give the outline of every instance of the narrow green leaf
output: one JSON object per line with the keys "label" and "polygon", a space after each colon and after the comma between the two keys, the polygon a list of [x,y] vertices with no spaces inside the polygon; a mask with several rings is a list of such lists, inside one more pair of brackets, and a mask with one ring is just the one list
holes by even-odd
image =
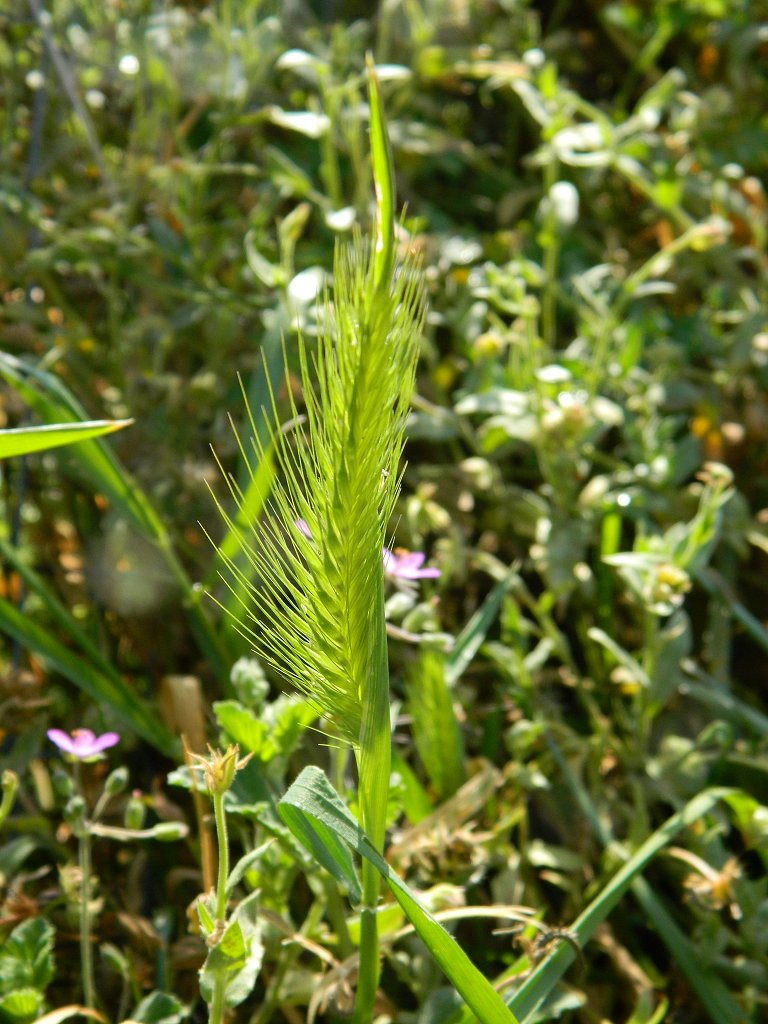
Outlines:
{"label": "narrow green leaf", "polygon": [[[222,639],[216,632],[201,603],[202,593],[194,587],[176,553],[168,530],[139,484],[121,464],[112,450],[102,438],[95,437],[83,441],[72,449],[71,456],[80,473],[97,491],[109,498],[115,508],[155,542],[180,587],[192,630],[201,650],[208,658],[217,674],[224,680],[233,661]],[[52,374],[0,351],[0,374],[45,421],[63,424],[71,422],[73,426],[88,419],[85,410],[62,382]]]}
{"label": "narrow green leaf", "polygon": [[119,685],[121,681],[120,675],[64,604],[51,589],[46,580],[25,563],[19,550],[0,537],[0,554],[21,576],[29,588],[41,601],[47,613],[63,630],[68,638],[79,646],[92,665]]}
{"label": "narrow green leaf", "polygon": [[507,574],[492,590],[479,609],[475,612],[459,635],[446,665],[446,678],[449,685],[453,685],[461,676],[481,646],[498,614],[504,597],[518,576],[517,567],[511,567]]}
{"label": "narrow green leaf", "polygon": [[374,272],[374,281],[377,288],[388,288],[394,266],[394,218],[395,196],[393,159],[381,100],[380,87],[373,60],[370,54],[367,59],[370,113],[370,141],[377,210],[376,254]]}
{"label": "narrow green leaf", "polygon": [[588,630],[587,634],[590,639],[601,646],[611,654],[621,666],[629,672],[634,681],[649,691],[651,687],[651,681],[639,662],[613,639],[601,629],[597,627],[593,627]]}
{"label": "narrow green leaf", "polygon": [[[239,495],[236,514],[229,529],[216,546],[216,556],[206,579],[206,586],[226,570],[227,561],[238,557],[242,549],[242,538],[250,532],[254,523],[258,522],[271,491],[275,480],[275,471],[274,450],[271,441],[267,441],[263,456],[254,467],[248,460],[247,486],[244,493]],[[238,486],[234,480],[229,480],[230,487],[234,489]]]}
{"label": "narrow green leaf", "polygon": [[713,1024],[742,1024],[745,1019],[743,1011],[724,982],[706,963],[702,963],[700,955],[678,926],[660,898],[643,877],[633,880],[632,891],[653,923],[657,932],[677,963],[682,968]]}
{"label": "narrow green leaf", "polygon": [[100,420],[83,422],[75,424],[57,424],[4,430],[0,430],[0,458],[24,455],[74,443],[114,432],[132,424],[132,419],[116,421]]}
{"label": "narrow green leaf", "polygon": [[235,887],[245,876],[250,869],[263,857],[265,852],[275,840],[271,838],[240,858],[228,877],[226,884],[227,893],[230,894]]}
{"label": "narrow green leaf", "polygon": [[19,611],[16,607],[4,599],[0,599],[0,629],[31,651],[47,660],[52,667],[98,703],[106,703],[134,731],[158,749],[170,755],[181,757],[180,742],[161,722],[155,710],[151,708],[123,681],[108,677],[89,662],[64,646],[44,629]]}
{"label": "narrow green leaf", "polygon": [[201,926],[206,934],[206,937],[212,934],[215,929],[215,921],[206,904],[205,897],[200,897],[197,901],[196,906]]}
{"label": "narrow green leaf", "polygon": [[446,682],[445,658],[440,652],[427,649],[407,675],[407,705],[412,721],[412,731],[417,751],[431,783],[441,801],[453,795],[466,780],[463,743],[460,726],[454,710],[452,693]]}
{"label": "narrow green leaf", "polygon": [[[570,930],[577,945],[583,947],[601,923],[607,918],[653,857],[669,844],[680,831],[698,821],[732,791],[725,789],[709,789],[696,796],[679,812],[675,814],[647,839],[575,921]],[[529,1019],[553,990],[576,956],[575,948],[568,941],[564,941],[541,962],[511,998],[510,1005],[523,1023]]]}
{"label": "narrow green leaf", "polygon": [[[394,873],[334,790],[323,772],[313,766],[304,769],[280,802],[279,809],[286,823],[302,842],[327,866],[337,858],[329,849],[323,850],[326,835],[333,835],[359,854],[379,872],[438,964],[482,1024],[515,1024],[515,1018],[492,986],[471,962],[462,949],[431,914],[423,907],[409,887]],[[336,866],[332,871],[338,878],[340,868]]]}

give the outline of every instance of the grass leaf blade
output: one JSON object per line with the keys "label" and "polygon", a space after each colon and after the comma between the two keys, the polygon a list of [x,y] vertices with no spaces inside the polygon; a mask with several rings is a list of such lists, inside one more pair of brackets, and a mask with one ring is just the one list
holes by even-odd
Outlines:
{"label": "grass leaf blade", "polygon": [[454,940],[420,902],[403,880],[394,873],[337,794],[322,771],[313,766],[304,769],[279,803],[279,810],[286,823],[306,846],[309,833],[315,832],[308,848],[314,853],[318,841],[330,831],[373,866],[387,883],[401,907],[441,968],[482,1024],[515,1024],[516,1019],[487,979],[481,974]]}
{"label": "grass leaf blade", "polygon": [[52,449],[108,434],[124,428],[134,423],[132,418],[118,421],[110,420],[87,421],[74,424],[48,424],[40,426],[0,430],[0,458],[19,456]]}

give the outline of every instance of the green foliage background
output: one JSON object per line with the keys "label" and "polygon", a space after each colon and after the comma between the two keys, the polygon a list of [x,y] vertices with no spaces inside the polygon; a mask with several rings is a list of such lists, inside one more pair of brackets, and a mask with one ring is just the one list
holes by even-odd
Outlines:
{"label": "green foliage background", "polygon": [[[768,983],[768,759],[766,755],[768,334],[765,311],[768,145],[768,4],[746,0],[556,0],[393,0],[379,4],[252,0],[215,5],[61,0],[49,7],[14,0],[0,12],[0,373],[0,426],[132,416],[136,423],[110,440],[3,464],[1,764],[25,776],[25,802],[0,853],[1,881],[69,857],[51,797],[28,766],[43,754],[49,724],[120,726],[135,784],[148,792],[169,767],[172,725],[158,713],[163,678],[184,674],[200,679],[207,707],[228,697],[227,739],[285,727],[238,799],[243,849],[264,839],[259,812],[307,760],[328,759],[343,787],[346,768],[308,731],[306,722],[228,675],[250,647],[202,590],[228,601],[206,533],[228,542],[208,487],[227,497],[211,444],[257,518],[272,485],[268,459],[251,489],[229,415],[244,438],[250,430],[236,374],[254,411],[269,403],[267,380],[298,372],[298,329],[310,343],[317,330],[316,295],[332,275],[334,242],[372,219],[364,61],[368,49],[380,67],[403,213],[402,250],[420,255],[429,299],[401,500],[390,525],[398,545],[427,552],[442,578],[388,594],[395,735],[391,860],[413,887],[431,891],[434,907],[525,904],[542,920],[518,936],[492,935],[487,919],[462,919],[456,934],[488,977],[527,972],[605,886],[626,857],[702,789],[719,784],[737,793],[677,838],[644,874],[650,894],[633,890],[590,944],[547,1013],[569,1021],[762,1020]],[[151,907],[119,858],[101,854],[108,910],[146,921],[164,939],[161,978],[136,933],[126,937],[106,912],[98,925],[129,966],[104,968],[106,988],[127,984],[126,1013],[146,991],[167,987],[192,1000],[181,897],[164,851],[150,853],[157,881]],[[279,843],[249,882],[277,918],[344,961],[356,934],[316,871]],[[386,960],[383,978],[399,1022],[460,1021],[462,1012],[411,938]],[[267,971],[253,1002],[253,1020],[303,1020],[322,967],[306,953],[283,960],[276,932],[265,941]],[[74,998],[58,919],[56,1004]],[[324,1020],[343,1002],[343,979],[330,972]],[[2,922],[16,913],[4,889]]]}

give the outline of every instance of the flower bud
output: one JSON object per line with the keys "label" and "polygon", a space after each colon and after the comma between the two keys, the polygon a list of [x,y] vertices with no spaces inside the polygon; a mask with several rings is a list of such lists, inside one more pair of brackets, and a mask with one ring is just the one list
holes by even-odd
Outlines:
{"label": "flower bud", "polygon": [[64,819],[70,826],[76,836],[80,837],[87,831],[86,822],[86,804],[84,798],[78,794],[74,794],[69,800],[64,810],[63,815]]}
{"label": "flower bud", "polygon": [[2,792],[2,798],[0,801],[0,827],[11,811],[19,784],[19,779],[17,774],[9,768],[3,771],[1,780]]}
{"label": "flower bud", "polygon": [[127,767],[121,766],[112,771],[108,776],[105,783],[105,793],[110,796],[115,796],[124,791],[128,783],[129,775]]}
{"label": "flower bud", "polygon": [[233,665],[230,676],[231,682],[235,689],[238,698],[246,707],[256,710],[260,709],[266,699],[269,692],[269,684],[262,668],[258,661],[253,658],[242,657]]}
{"label": "flower bud", "polygon": [[189,830],[187,824],[180,822],[162,822],[153,826],[152,830],[152,836],[159,841],[164,842],[176,841],[185,838],[188,834]]}
{"label": "flower bud", "polygon": [[75,791],[74,782],[70,774],[57,766],[53,769],[52,776],[52,780],[54,788],[57,794],[64,798],[68,798],[72,796]]}
{"label": "flower bud", "polygon": [[124,815],[124,824],[127,829],[138,831],[143,828],[146,815],[146,807],[140,790],[134,790],[126,804]]}
{"label": "flower bud", "polygon": [[225,752],[215,750],[209,745],[209,756],[208,758],[193,753],[192,757],[203,767],[206,787],[211,795],[223,795],[232,786],[236,773],[246,765],[254,754],[250,753],[243,758],[239,758],[239,744],[230,745]]}

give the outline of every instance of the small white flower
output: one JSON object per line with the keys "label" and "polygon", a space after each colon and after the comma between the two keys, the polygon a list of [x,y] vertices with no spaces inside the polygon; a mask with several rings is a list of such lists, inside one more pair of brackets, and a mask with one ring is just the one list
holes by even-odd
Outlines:
{"label": "small white flower", "polygon": [[549,193],[549,200],[552,212],[558,224],[568,228],[577,222],[579,213],[579,193],[573,184],[567,181],[558,181],[551,186]]}
{"label": "small white flower", "polygon": [[140,63],[137,56],[129,53],[122,56],[119,62],[118,67],[121,73],[127,76],[133,76],[139,73]]}
{"label": "small white flower", "polygon": [[316,265],[297,273],[288,286],[288,294],[293,303],[300,307],[305,307],[314,302],[323,289],[326,277],[324,270]]}
{"label": "small white flower", "polygon": [[93,109],[101,109],[105,106],[106,100],[105,94],[101,90],[95,89],[88,89],[85,94],[85,101],[87,105]]}
{"label": "small white flower", "polygon": [[523,54],[523,61],[531,70],[536,71],[540,70],[545,65],[546,57],[544,51],[539,48],[533,48],[526,50]]}

